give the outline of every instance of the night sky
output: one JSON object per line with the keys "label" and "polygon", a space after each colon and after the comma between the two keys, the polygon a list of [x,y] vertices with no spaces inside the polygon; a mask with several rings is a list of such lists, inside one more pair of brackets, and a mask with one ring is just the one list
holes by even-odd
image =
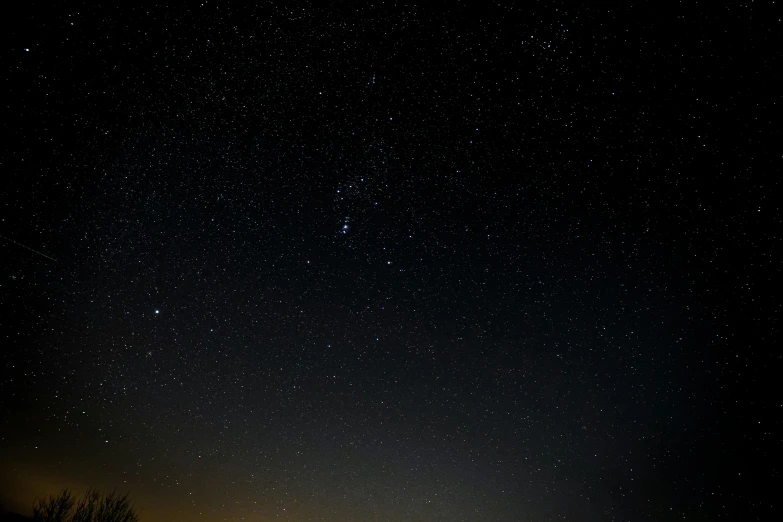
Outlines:
{"label": "night sky", "polygon": [[2,17],[0,194],[0,506],[28,514],[34,498],[65,488],[129,491],[145,521],[511,521],[766,520],[779,510],[780,466],[773,453],[782,439],[780,304],[780,175],[783,169],[780,126],[781,14],[779,2],[453,2],[448,9],[390,2],[339,4],[264,2],[252,7],[229,7],[209,1],[186,9],[21,3]]}

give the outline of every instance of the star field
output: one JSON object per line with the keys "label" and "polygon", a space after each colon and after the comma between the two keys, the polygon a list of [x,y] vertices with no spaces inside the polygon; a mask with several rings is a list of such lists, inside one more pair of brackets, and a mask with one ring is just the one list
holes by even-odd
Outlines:
{"label": "star field", "polygon": [[0,206],[0,413],[0,507],[27,514],[34,498],[66,488],[129,491],[145,521],[214,520],[292,521],[763,520],[775,506],[771,488],[781,480],[773,449],[780,440],[781,406],[775,380],[779,372],[779,300],[772,296],[779,276],[781,139],[775,122],[781,10],[778,3],[565,2],[506,4],[456,2],[447,9],[385,2],[366,4],[267,3],[242,8],[207,2],[189,7],[25,6],[5,23]]}

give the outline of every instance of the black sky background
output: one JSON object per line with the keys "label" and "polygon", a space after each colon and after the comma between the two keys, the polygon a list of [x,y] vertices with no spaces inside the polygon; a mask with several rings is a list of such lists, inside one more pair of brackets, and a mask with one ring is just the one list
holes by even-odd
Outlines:
{"label": "black sky background", "polygon": [[773,450],[780,441],[778,258],[780,225],[778,181],[782,158],[779,133],[780,5],[770,2],[660,4],[643,2],[455,4],[446,9],[393,3],[364,4],[263,3],[250,7],[106,7],[26,4],[4,21],[1,239],[2,363],[0,502],[23,512],[37,495],[90,485],[131,491],[147,520],[662,520],[767,519],[780,478]]}

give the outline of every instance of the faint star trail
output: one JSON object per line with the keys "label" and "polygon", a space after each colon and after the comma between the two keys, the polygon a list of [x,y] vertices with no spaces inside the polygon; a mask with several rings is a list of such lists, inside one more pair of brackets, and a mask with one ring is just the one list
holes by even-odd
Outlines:
{"label": "faint star trail", "polygon": [[57,261],[58,260],[50,256],[32,248],[7,237],[1,234],[0,233],[0,238],[5,239],[5,240],[22,247],[35,253],[41,256],[53,261]]}

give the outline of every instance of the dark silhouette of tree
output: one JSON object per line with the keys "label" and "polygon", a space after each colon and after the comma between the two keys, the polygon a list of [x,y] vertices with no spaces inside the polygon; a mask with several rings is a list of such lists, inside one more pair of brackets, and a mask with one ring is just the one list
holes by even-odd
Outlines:
{"label": "dark silhouette of tree", "polygon": [[120,496],[115,491],[109,494],[103,494],[93,489],[89,489],[81,499],[77,499],[67,488],[56,495],[51,495],[48,499],[35,501],[33,508],[33,521],[38,522],[138,522],[139,518],[135,509],[128,499],[128,494]]}

